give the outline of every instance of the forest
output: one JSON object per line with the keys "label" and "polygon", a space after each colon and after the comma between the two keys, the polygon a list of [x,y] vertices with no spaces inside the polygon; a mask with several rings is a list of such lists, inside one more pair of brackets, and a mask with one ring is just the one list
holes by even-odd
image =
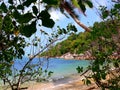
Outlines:
{"label": "forest", "polygon": [[[51,46],[48,50],[43,53],[42,52],[42,56],[47,56],[45,55],[49,56],[50,55],[51,57],[55,57],[60,56],[64,54],[69,52],[73,54],[78,54],[86,52],[84,51],[92,50],[93,48],[96,49],[101,47],[99,47],[99,43],[100,43],[102,39],[107,40],[108,42],[112,42],[113,41],[119,43],[119,39],[118,32],[116,29],[116,26],[120,24],[119,20],[115,19],[117,20],[113,20],[110,18],[108,19],[103,22],[104,21],[100,22],[95,22],[93,26],[89,28],[94,31],[91,32],[81,32],[77,34],[75,33],[71,33],[71,34],[67,39],[62,41],[63,42],[60,42],[55,45]],[[104,47],[105,48],[102,47],[103,50],[107,50],[107,46],[106,48]],[[117,52],[117,50],[113,50],[113,52]],[[106,41],[106,45],[108,45],[108,44]],[[112,45],[111,47],[113,47]],[[109,46],[108,48],[110,48]],[[97,35],[94,35],[95,34]]]}

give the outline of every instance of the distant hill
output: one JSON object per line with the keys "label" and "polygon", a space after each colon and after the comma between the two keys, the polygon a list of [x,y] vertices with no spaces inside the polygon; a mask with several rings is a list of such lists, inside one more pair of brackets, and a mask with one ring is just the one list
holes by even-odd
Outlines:
{"label": "distant hill", "polygon": [[100,40],[104,40],[104,39],[109,41],[112,39],[110,38],[115,38],[116,35],[117,37],[117,32],[116,27],[109,25],[112,23],[111,20],[107,20],[106,22],[99,22],[101,23],[95,22],[93,26],[93,27],[90,28],[94,31],[90,32],[81,32],[78,34],[73,34],[71,35],[65,40],[56,44],[55,46],[51,46],[48,50],[43,53],[42,52],[42,56],[50,56],[52,57],[61,56],[66,53],[70,52],[72,54],[80,54],[85,52],[86,51],[91,50],[91,48],[94,49],[100,49],[99,42],[100,44]]}

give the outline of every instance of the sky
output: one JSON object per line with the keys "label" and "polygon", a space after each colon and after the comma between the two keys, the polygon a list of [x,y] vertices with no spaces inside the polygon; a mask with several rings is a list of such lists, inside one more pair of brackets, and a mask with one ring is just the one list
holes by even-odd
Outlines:
{"label": "sky", "polygon": [[[71,18],[68,18],[59,11],[57,10],[51,10],[49,13],[51,14],[51,18],[55,21],[55,24],[53,28],[52,29],[43,27],[37,27],[38,30],[37,31],[35,34],[36,35],[41,38],[43,46],[45,43],[46,45],[47,40],[46,42],[47,38],[46,40],[47,37],[46,37],[40,33],[40,30],[44,30],[48,33],[50,33],[56,30],[56,27],[59,26],[62,28],[67,28],[65,27],[69,24],[67,23],[71,23],[73,24],[77,27],[78,31],[78,33],[80,32],[84,32],[84,28],[83,30],[80,26],[78,26],[74,20],[70,17]],[[79,20],[84,24],[89,27],[89,26],[93,26],[94,22],[99,22],[103,19],[101,19],[97,10],[98,9],[100,5],[105,5],[103,6],[112,7],[110,6],[111,4],[110,0],[98,0],[100,1],[96,0],[92,0],[94,6],[91,10],[91,8],[87,8],[86,13],[85,11],[86,15],[87,16],[85,16],[80,13],[78,13],[79,15]],[[28,54],[30,51],[30,46],[29,48],[25,48],[26,53]],[[41,11],[45,9],[43,8],[45,7],[41,6],[40,5]],[[35,52],[38,52],[38,48],[37,47]],[[31,37],[33,40],[34,36],[34,35]]]}
{"label": "sky", "polygon": [[[94,4],[94,8],[90,9],[92,8],[87,8],[86,12],[85,12],[87,16],[85,16],[80,13],[78,13],[80,18],[79,19],[82,23],[88,26],[91,26],[95,23],[93,22],[100,21],[101,21],[101,19],[98,12],[95,10],[98,9],[100,5],[108,6],[109,7],[110,6],[110,2],[106,2],[111,0],[98,0],[100,1],[96,0],[92,0],[93,4]],[[67,26],[68,23],[72,23],[73,24],[78,28],[79,32],[84,31],[81,27],[77,25],[75,21],[71,18],[67,19],[69,18],[67,18],[62,14],[58,11],[54,11],[54,9],[51,13],[50,11],[51,17],[55,22],[56,20],[56,25],[54,26],[61,25],[59,26],[63,27]]]}

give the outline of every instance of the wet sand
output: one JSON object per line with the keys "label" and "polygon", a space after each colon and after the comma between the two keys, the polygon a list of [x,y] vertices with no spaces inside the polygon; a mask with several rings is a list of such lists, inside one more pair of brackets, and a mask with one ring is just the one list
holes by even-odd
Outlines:
{"label": "wet sand", "polygon": [[79,75],[71,75],[70,77],[66,77],[59,80],[54,81],[50,82],[42,83],[32,83],[28,86],[29,88],[25,90],[101,90],[100,87],[99,89],[93,81],[92,84],[87,86],[88,85],[84,85],[84,82],[81,80],[85,77],[82,76],[81,78]]}

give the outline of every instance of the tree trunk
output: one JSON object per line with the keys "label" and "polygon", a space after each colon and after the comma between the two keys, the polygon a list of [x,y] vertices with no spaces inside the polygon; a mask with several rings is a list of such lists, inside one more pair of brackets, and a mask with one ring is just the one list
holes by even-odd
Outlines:
{"label": "tree trunk", "polygon": [[74,20],[76,23],[86,31],[89,32],[91,32],[91,29],[86,26],[80,22],[78,18],[76,17],[74,12],[73,11],[74,7],[72,7],[70,3],[69,3],[65,0],[61,0],[61,4],[60,4],[62,8],[64,8],[67,12]]}
{"label": "tree trunk", "polygon": [[80,22],[78,18],[74,15],[72,13],[70,14],[71,16],[77,24],[85,30],[85,31],[90,32],[91,32],[91,29],[86,26]]}

